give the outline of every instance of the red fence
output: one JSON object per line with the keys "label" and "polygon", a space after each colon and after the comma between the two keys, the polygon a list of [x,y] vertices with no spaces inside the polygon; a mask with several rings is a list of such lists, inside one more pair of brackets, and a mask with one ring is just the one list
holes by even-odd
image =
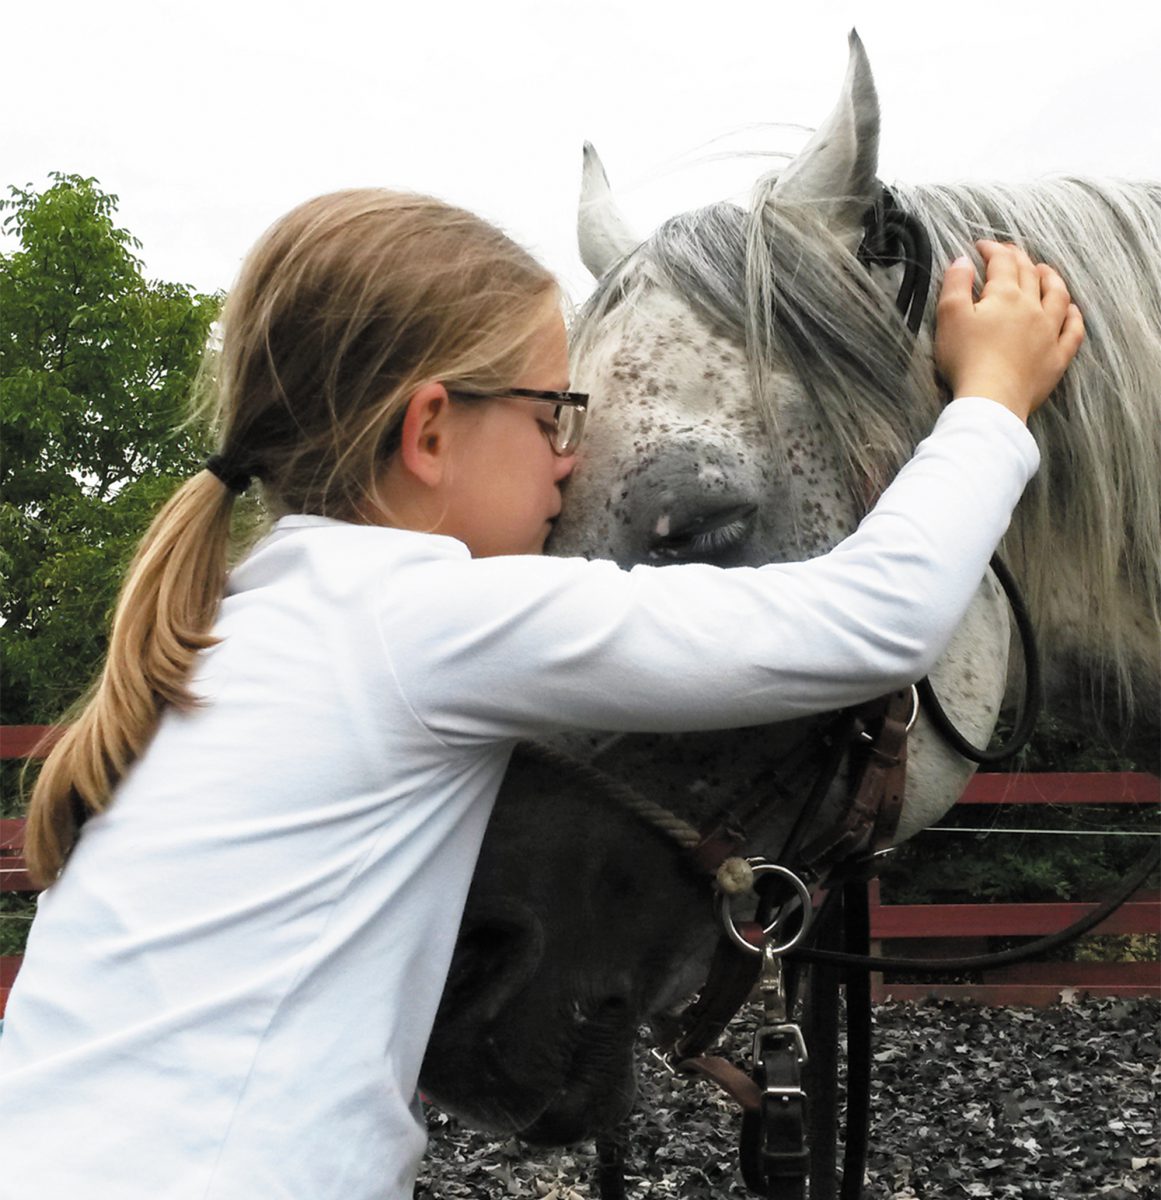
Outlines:
{"label": "red fence", "polygon": [[[985,952],[989,937],[1036,937],[1063,929],[1097,907],[1090,902],[883,905],[877,880],[872,886],[871,929],[875,952],[928,957],[950,957]],[[874,976],[872,990],[873,1000],[940,998],[1000,1005],[1046,1006],[1070,995],[1161,997],[1161,966],[1156,962],[1032,962],[984,972],[981,983],[902,984]],[[959,805],[1157,805],[1161,800],[1161,779],[1142,773],[1045,774],[1027,775],[986,774],[974,776]],[[1138,893],[1091,932],[1095,934],[1161,934],[1161,895],[1154,889]],[[883,942],[908,942],[885,949]]]}
{"label": "red fence", "polygon": [[[1085,903],[932,905],[882,905],[877,881],[872,890],[871,932],[876,948],[886,941],[906,940],[915,956],[957,956],[984,948],[987,937],[1040,935],[1062,929],[1096,906]],[[986,973],[981,984],[899,984],[874,978],[874,1000],[935,997],[1012,1005],[1048,1005],[1071,993],[1107,996],[1161,996],[1161,966],[1157,963],[1027,963]],[[1100,774],[976,775],[959,803],[965,805],[1157,805],[1161,800],[1161,779],[1137,772]],[[1097,933],[1161,933],[1161,896],[1155,891],[1141,892],[1092,932]],[[21,857],[23,820],[0,820],[0,892],[33,891]],[[40,726],[0,726],[0,759],[32,756],[51,730]],[[13,956],[0,956],[0,1017],[21,959]]]}

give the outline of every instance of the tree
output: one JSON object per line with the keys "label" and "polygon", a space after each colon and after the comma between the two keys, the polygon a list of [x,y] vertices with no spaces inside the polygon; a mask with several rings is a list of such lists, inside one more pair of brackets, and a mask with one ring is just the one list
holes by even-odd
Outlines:
{"label": "tree", "polygon": [[0,609],[4,681],[0,710],[2,723],[49,723],[83,692],[99,667],[120,575],[151,516],[204,455],[203,434],[188,421],[187,403],[220,297],[199,294],[183,285],[145,280],[133,235],[115,224],[117,197],[103,192],[94,179],[54,173],[46,190],[10,187],[3,227],[18,238],[19,248],[0,257]]}

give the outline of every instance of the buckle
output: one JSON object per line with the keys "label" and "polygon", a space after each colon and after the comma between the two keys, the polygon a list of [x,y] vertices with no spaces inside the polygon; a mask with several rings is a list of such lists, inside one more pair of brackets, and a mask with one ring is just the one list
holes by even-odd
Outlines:
{"label": "buckle", "polygon": [[776,1037],[787,1039],[793,1044],[798,1064],[805,1065],[808,1061],[808,1052],[801,1029],[797,1024],[787,1022],[783,1024],[765,1025],[758,1027],[754,1037],[752,1058],[755,1063],[760,1063],[766,1050],[765,1039]]}

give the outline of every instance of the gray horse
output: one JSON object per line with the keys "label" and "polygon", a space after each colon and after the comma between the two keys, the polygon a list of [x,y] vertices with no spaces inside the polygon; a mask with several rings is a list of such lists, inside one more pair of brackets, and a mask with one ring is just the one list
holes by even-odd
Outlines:
{"label": "gray horse", "polygon": [[[941,399],[931,362],[932,303],[914,339],[894,306],[903,267],[866,267],[857,257],[865,217],[883,197],[876,177],[878,110],[867,57],[855,35],[840,103],[809,144],[785,169],[759,180],[750,210],[722,204],[673,218],[643,243],[618,218],[599,159],[587,147],[579,230],[583,258],[600,283],[574,325],[574,385],[594,395],[587,446],[570,483],[550,552],[635,562],[754,564],[820,554],[845,536],[932,424]],[[750,849],[776,855],[807,784],[805,773],[780,766],[785,750],[811,731],[809,722],[679,737],[576,734],[557,746],[604,774],[563,773],[556,758],[518,756],[498,803],[479,866],[422,1082],[431,1096],[472,1123],[560,1143],[609,1125],[623,1115],[633,1095],[631,1048],[638,1026],[699,984],[716,930],[707,891],[660,833],[631,814],[610,775],[698,826],[740,794],[776,787],[787,802],[755,834]],[[1161,524],[1161,185],[1060,180],[1028,186],[892,187],[897,204],[919,220],[932,242],[935,274],[982,236],[1014,241],[1060,269],[1085,315],[1089,338],[1050,406],[1033,422],[1044,460],[1002,548],[1029,599],[1045,650],[1049,708],[1076,719],[1100,718],[1130,754],[1155,769],[1158,751]],[[956,723],[976,744],[986,742],[1005,698],[1011,702],[1007,609],[990,575],[933,679]],[[900,841],[939,818],[959,797],[972,771],[922,719],[915,731]],[[817,822],[831,819],[847,800],[838,784],[819,807]]]}

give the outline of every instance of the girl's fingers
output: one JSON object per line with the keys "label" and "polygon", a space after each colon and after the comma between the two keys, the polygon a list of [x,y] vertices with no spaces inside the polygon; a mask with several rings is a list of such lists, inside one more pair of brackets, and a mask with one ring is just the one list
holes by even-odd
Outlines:
{"label": "girl's fingers", "polygon": [[[1010,267],[1006,265],[1002,268],[1005,273],[1005,279],[1014,276],[1014,281],[1020,289],[1038,297],[1040,293],[1040,280],[1036,265],[1025,251],[1010,243],[996,243],[999,249],[993,256],[998,265],[1002,263],[1011,263]],[[989,276],[990,272],[991,261],[989,261]]]}
{"label": "girl's fingers", "polygon": [[1014,248],[1007,244],[986,240],[975,243],[986,264],[986,273],[985,292],[989,286],[1019,286],[1019,274]]}
{"label": "girl's fingers", "polygon": [[1068,289],[1060,275],[1052,268],[1044,264],[1039,264],[1037,268],[1042,306],[1049,315],[1054,318],[1058,325],[1062,326],[1069,312],[1071,299]]}
{"label": "girl's fingers", "polygon": [[1018,279],[1021,289],[1038,298],[1041,296],[1041,283],[1037,266],[1025,251],[1014,247],[1017,264]]}
{"label": "girl's fingers", "polygon": [[1070,302],[1061,332],[1059,342],[1060,349],[1067,354],[1069,361],[1076,354],[1085,337],[1085,330],[1083,316],[1076,304]]}
{"label": "girl's fingers", "polygon": [[973,287],[975,276],[975,268],[970,258],[966,254],[953,261],[946,269],[939,299],[939,305],[946,311],[956,309],[970,310],[973,303]]}

